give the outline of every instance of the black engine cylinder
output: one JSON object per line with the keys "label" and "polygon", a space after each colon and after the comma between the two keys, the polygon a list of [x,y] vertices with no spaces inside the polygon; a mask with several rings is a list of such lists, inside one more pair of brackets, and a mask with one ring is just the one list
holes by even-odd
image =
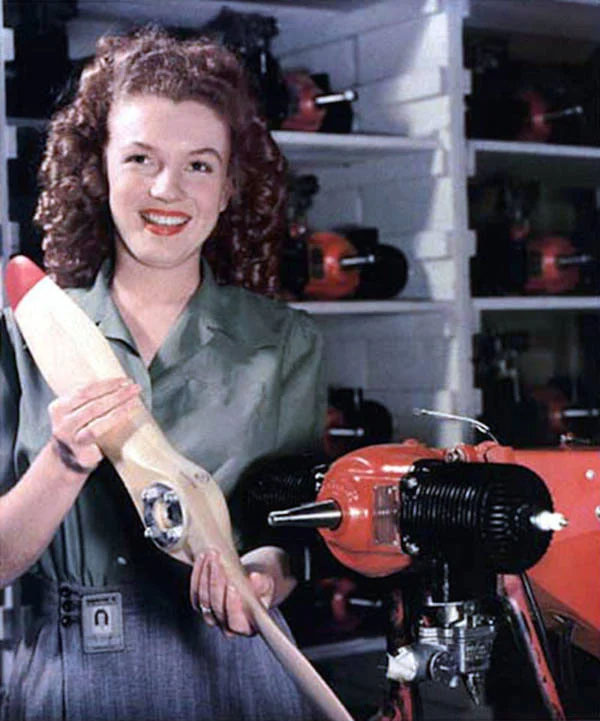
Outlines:
{"label": "black engine cylinder", "polygon": [[529,520],[540,511],[553,511],[552,499],[544,482],[530,469],[518,465],[491,463],[452,463],[425,460],[415,463],[414,472],[401,484],[401,505],[399,522],[405,550],[409,553],[417,548],[420,556],[426,555],[442,557],[459,562],[466,552],[493,571],[503,573],[519,573],[534,565],[547,550],[552,535],[550,531],[542,531]]}

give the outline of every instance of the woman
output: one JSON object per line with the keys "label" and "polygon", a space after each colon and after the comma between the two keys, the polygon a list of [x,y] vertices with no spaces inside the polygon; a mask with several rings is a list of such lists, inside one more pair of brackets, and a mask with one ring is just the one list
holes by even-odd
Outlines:
{"label": "woman", "polygon": [[[218,557],[212,551],[197,559],[192,572],[152,547],[142,536],[140,523],[121,483],[93,440],[108,427],[118,426],[140,395],[176,448],[210,472],[228,495],[242,470],[262,454],[304,449],[319,443],[325,414],[320,338],[308,317],[247,289],[273,294],[276,288],[276,240],[281,230],[284,163],[258,114],[239,64],[229,52],[208,42],[178,41],[153,28],[128,37],[106,37],[99,42],[96,57],[83,73],[74,100],[54,116],[40,176],[42,188],[36,219],[44,231],[45,267],[101,328],[131,379],[99,382],[52,400],[7,311],[0,322],[0,558],[0,581],[4,586],[19,577],[34,619],[19,644],[3,710],[6,719],[197,719],[302,719],[311,714],[296,688],[254,631],[235,591],[228,587]],[[284,552],[264,546],[241,556],[257,594],[268,607],[276,607],[295,587]]]}

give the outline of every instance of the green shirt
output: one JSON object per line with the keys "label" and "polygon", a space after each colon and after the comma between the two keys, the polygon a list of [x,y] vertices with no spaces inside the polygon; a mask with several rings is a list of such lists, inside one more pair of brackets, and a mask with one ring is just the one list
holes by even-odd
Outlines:
{"label": "green shirt", "polygon": [[[209,471],[227,496],[231,493],[241,472],[257,457],[274,452],[296,452],[317,447],[322,437],[326,407],[321,338],[311,317],[284,304],[233,286],[218,286],[205,263],[203,267],[203,280],[148,367],[144,363],[129,332],[109,294],[111,267],[105,262],[91,288],[68,289],[69,295],[81,306],[103,332],[129,376],[142,386],[142,398],[175,449]],[[89,477],[77,500],[34,570],[53,579],[99,586],[116,582],[134,547],[132,535],[141,536],[143,527],[134,518],[120,482],[111,481],[112,471],[105,462]],[[10,309],[0,316],[0,492],[5,492],[19,479],[51,435],[47,406],[54,396],[40,375],[17,329]]]}

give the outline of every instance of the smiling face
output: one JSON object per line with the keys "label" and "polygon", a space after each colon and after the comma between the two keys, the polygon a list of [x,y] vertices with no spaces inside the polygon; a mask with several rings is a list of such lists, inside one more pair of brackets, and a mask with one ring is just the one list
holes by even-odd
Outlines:
{"label": "smiling face", "polygon": [[213,230],[231,195],[231,185],[228,175],[230,144],[228,126],[211,108],[196,101],[174,102],[165,98],[147,95],[133,95],[117,100],[111,109],[108,120],[108,140],[105,149],[110,208],[117,232],[116,241],[117,262],[124,253],[145,266],[167,269],[190,263],[198,264],[202,246]]}

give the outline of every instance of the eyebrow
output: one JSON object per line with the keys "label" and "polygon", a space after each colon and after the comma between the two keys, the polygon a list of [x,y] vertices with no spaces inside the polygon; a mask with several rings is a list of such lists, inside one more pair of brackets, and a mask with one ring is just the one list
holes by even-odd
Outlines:
{"label": "eyebrow", "polygon": [[[188,155],[200,155],[208,153],[213,155],[223,164],[223,159],[220,153],[214,148],[209,146],[210,147],[206,147],[195,149],[189,151]],[[152,151],[157,149],[153,146],[145,143],[141,141],[132,141],[126,145],[139,147],[141,149]]]}

